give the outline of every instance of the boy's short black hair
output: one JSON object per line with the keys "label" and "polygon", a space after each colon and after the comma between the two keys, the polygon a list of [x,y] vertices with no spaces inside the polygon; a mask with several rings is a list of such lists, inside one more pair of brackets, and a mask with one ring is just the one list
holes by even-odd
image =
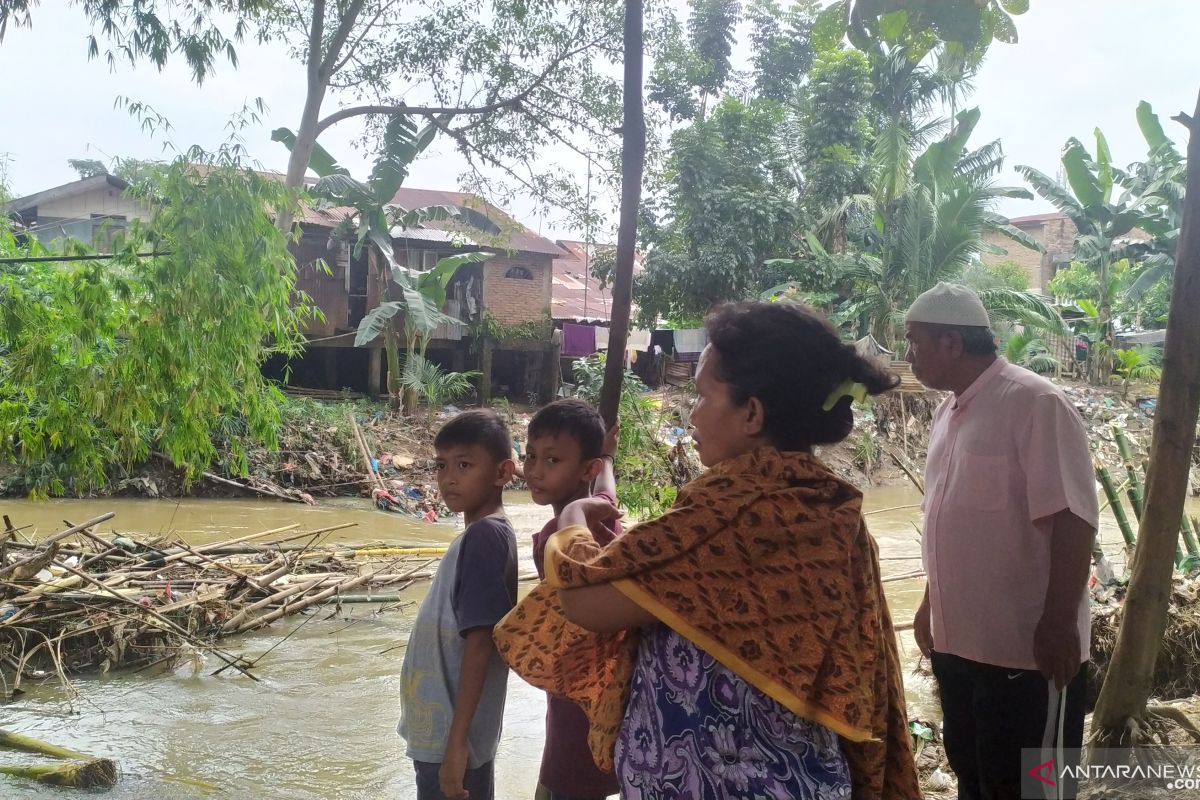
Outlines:
{"label": "boy's short black hair", "polygon": [[444,424],[435,437],[434,444],[435,449],[446,449],[454,446],[471,445],[480,445],[498,462],[513,458],[512,441],[506,424],[495,411],[488,409],[474,409],[460,413]]}
{"label": "boy's short black hair", "polygon": [[551,436],[565,434],[571,437],[579,444],[582,458],[586,460],[601,457],[605,433],[604,423],[597,410],[584,401],[576,398],[568,398],[554,401],[540,409],[532,418],[528,427],[528,437],[532,439],[544,436]]}

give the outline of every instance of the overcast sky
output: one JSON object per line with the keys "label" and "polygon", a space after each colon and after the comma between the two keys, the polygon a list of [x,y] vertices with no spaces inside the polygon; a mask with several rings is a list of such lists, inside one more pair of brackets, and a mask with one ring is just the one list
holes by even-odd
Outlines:
{"label": "overcast sky", "polygon": [[[261,97],[269,107],[263,126],[244,132],[246,147],[264,167],[283,171],[287,158],[285,148],[269,140],[270,129],[280,126],[296,127],[303,99],[302,70],[281,47],[243,43],[238,49],[241,65],[236,71],[226,64],[199,89],[192,83],[189,72],[178,61],[159,73],[151,67],[120,65],[114,74],[103,61],[88,61],[85,38],[89,31],[77,9],[62,11],[66,0],[48,0],[35,10],[34,29],[10,29],[0,47],[0,99],[0,154],[7,154],[9,182],[18,197],[75,179],[67,158],[163,157],[162,141],[150,138],[126,112],[113,107],[116,96],[125,96],[153,107],[175,126],[169,138],[182,149],[194,143],[213,148],[226,138],[228,118],[246,102]],[[1200,86],[1200,3],[1195,0],[1032,0],[1032,9],[1017,20],[1021,42],[1016,45],[993,45],[968,104],[980,106],[983,116],[972,143],[1001,139],[1010,165],[1028,164],[1054,176],[1061,144],[1072,134],[1093,148],[1092,130],[1099,125],[1106,135],[1119,165],[1145,157],[1145,147],[1133,114],[1139,100],[1149,100],[1169,133],[1182,142],[1182,127],[1167,118],[1181,110],[1193,111]],[[408,180],[411,187],[454,189],[463,165],[449,145],[436,143]],[[371,161],[351,145],[362,129],[352,121],[334,127],[321,142],[357,175],[366,175]],[[528,226],[549,236],[578,234],[553,217],[541,218],[520,201],[510,210]],[[1008,201],[998,210],[1012,216],[1051,210],[1042,201]],[[1020,183],[1010,169],[1003,182]],[[335,108],[336,96],[325,107]]]}

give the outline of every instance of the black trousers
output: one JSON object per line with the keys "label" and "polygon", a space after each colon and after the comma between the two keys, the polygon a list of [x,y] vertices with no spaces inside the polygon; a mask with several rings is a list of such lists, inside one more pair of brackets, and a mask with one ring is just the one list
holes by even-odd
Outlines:
{"label": "black trousers", "polygon": [[[464,779],[464,787],[469,792],[470,800],[494,800],[494,760],[473,769],[467,769]],[[441,790],[439,776],[441,763],[413,761],[416,774],[417,792],[417,800],[445,800],[445,796]]]}
{"label": "black trousers", "polygon": [[[943,735],[947,757],[959,783],[958,800],[1020,800],[1023,769],[1021,757],[1022,748],[1045,749],[1051,759],[1058,744],[1060,692],[1036,670],[1017,670],[973,661],[952,655],[934,652],[931,657],[933,671],[939,690],[943,714]],[[1067,686],[1062,723],[1064,748],[1081,748],[1083,735],[1087,666],[1086,662]],[[1056,790],[1061,788],[1063,798],[1075,798],[1075,782],[1064,779],[1059,787],[1044,786],[1048,797],[1057,797]]]}

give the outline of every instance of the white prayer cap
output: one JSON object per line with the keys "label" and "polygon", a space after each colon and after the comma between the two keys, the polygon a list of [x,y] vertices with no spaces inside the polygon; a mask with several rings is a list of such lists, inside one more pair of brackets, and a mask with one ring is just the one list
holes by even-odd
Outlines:
{"label": "white prayer cap", "polygon": [[935,287],[923,293],[915,300],[906,313],[905,321],[959,326],[990,327],[990,320],[987,312],[977,294],[971,289],[965,286],[940,281]]}

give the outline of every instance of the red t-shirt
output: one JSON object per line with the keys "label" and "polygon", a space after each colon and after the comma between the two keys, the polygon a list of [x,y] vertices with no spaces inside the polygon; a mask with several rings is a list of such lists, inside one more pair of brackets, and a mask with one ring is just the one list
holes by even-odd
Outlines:
{"label": "red t-shirt", "polygon": [[[588,725],[587,717],[579,706],[567,699],[548,695],[545,742],[540,774],[540,783],[552,792],[583,798],[597,798],[617,794],[620,787],[614,774],[600,770],[595,764],[587,743]],[[558,530],[558,520],[556,516],[534,537],[533,554],[538,575],[544,579],[544,554],[546,542]],[[620,520],[613,520],[594,536],[600,545],[605,546],[622,532]],[[606,499],[615,506],[616,498],[609,492],[598,492],[592,496]]]}

